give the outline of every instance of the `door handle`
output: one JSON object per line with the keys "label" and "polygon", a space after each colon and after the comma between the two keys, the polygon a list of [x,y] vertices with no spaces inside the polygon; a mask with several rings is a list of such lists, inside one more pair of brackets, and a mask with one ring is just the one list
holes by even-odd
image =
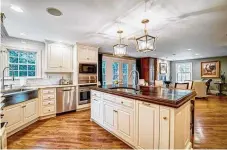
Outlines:
{"label": "door handle", "polygon": [[146,106],[150,106],[151,104],[143,102],[142,104]]}

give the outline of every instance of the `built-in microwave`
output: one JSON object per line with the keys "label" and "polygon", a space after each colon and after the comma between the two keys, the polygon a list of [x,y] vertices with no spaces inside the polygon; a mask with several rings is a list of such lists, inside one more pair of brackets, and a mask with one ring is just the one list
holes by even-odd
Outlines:
{"label": "built-in microwave", "polygon": [[79,64],[79,73],[86,74],[96,74],[97,72],[97,64]]}

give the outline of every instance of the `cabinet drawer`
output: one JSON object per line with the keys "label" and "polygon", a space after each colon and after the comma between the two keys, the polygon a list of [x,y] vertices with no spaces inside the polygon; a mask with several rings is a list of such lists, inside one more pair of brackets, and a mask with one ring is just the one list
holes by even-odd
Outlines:
{"label": "cabinet drawer", "polygon": [[103,97],[104,100],[110,101],[116,103],[116,98],[113,96],[109,94],[104,94]]}
{"label": "cabinet drawer", "polygon": [[92,96],[93,96],[101,98],[101,93],[96,91],[92,91]]}
{"label": "cabinet drawer", "polygon": [[44,114],[53,113],[55,112],[55,106],[49,106],[47,107],[43,107],[43,112]]}
{"label": "cabinet drawer", "polygon": [[43,102],[43,106],[52,105],[56,104],[55,103],[54,100],[48,100],[47,102],[47,100]]}
{"label": "cabinet drawer", "polygon": [[47,100],[54,99],[55,98],[55,94],[45,94],[47,95],[43,95],[43,100]]}
{"label": "cabinet drawer", "polygon": [[53,88],[49,89],[43,89],[42,92],[44,94],[54,94],[55,93],[55,89]]}
{"label": "cabinet drawer", "polygon": [[116,103],[120,104],[120,105],[132,108],[134,108],[134,101],[132,100],[130,100],[122,98],[117,98],[116,101]]}

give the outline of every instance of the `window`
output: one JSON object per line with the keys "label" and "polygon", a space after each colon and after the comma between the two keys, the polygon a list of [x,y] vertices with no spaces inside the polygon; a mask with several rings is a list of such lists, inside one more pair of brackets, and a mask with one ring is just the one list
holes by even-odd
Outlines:
{"label": "window", "polygon": [[18,51],[16,51],[18,50],[9,50],[9,58],[8,60],[10,69],[9,74],[9,76],[13,76],[13,73],[15,77],[35,77],[37,73],[37,68],[36,64],[37,64],[36,58],[37,52]]}
{"label": "window", "polygon": [[113,78],[112,79],[113,84],[115,84],[115,81],[117,81],[118,83],[119,79],[119,63],[118,62],[114,62],[112,65]]}
{"label": "window", "polygon": [[123,63],[122,66],[123,80],[123,84],[127,86],[128,84],[128,64]]}
{"label": "window", "polygon": [[105,86],[106,84],[106,61],[102,61],[102,86]]}
{"label": "window", "polygon": [[[132,74],[132,80],[133,88],[136,84],[136,73],[133,71]],[[132,64],[132,70],[137,70],[136,69],[136,64]]]}
{"label": "window", "polygon": [[176,80],[179,82],[184,82],[186,80],[192,80],[192,63],[177,63],[176,66]]}

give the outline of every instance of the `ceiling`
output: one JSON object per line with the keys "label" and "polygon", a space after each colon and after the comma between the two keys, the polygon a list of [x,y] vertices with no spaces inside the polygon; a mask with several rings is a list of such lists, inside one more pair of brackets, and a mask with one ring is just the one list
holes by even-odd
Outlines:
{"label": "ceiling", "polygon": [[[112,53],[112,46],[118,42],[116,31],[120,28],[124,31],[124,42],[129,45],[128,52],[128,56],[139,57],[156,57],[171,60],[177,60],[201,58],[220,56],[227,56],[227,0],[167,0],[147,0],[147,12],[144,13],[145,4],[143,0],[55,0],[2,0],[2,10],[6,15],[5,26],[10,36],[41,41],[48,40],[61,41],[66,43],[75,44],[76,42],[99,46],[101,52],[107,52]],[[127,39],[134,37],[142,36],[144,27],[141,23],[143,16],[147,16],[151,22],[147,25],[149,34],[157,37],[156,52],[141,53],[136,52],[135,41]],[[49,15],[45,10],[49,7],[55,7],[62,11],[63,16],[57,17]],[[9,8],[11,4],[19,6],[23,9],[23,13],[16,12]],[[27,35],[20,35],[21,32]]]}

